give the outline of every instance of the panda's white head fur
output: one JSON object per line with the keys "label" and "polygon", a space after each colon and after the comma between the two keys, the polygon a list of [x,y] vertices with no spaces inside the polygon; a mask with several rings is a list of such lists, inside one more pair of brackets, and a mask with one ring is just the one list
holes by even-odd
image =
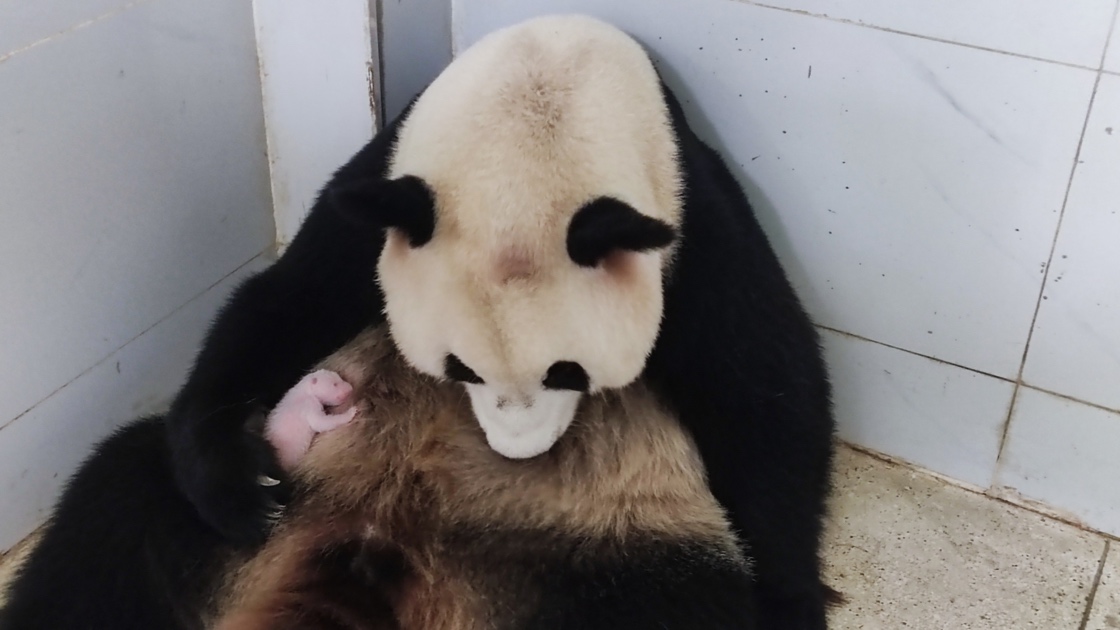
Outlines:
{"label": "panda's white head fur", "polygon": [[349,211],[376,213],[373,218],[389,228],[378,270],[392,336],[406,360],[422,373],[464,381],[473,409],[492,448],[510,458],[532,457],[548,450],[570,425],[582,394],[626,386],[639,376],[658,335],[662,313],[662,281],[672,254],[681,212],[677,149],[657,74],[641,45],[610,25],[584,16],[549,16],[492,33],[457,58],[416,101],[400,129],[387,180],[370,180],[337,192],[336,200]]}

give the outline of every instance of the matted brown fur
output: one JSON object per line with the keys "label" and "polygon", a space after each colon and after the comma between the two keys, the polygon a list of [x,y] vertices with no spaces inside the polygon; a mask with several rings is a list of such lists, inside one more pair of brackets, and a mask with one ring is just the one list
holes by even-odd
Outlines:
{"label": "matted brown fur", "polygon": [[[690,438],[642,385],[586,399],[568,431],[547,454],[528,460],[509,460],[488,448],[461,387],[422,376],[403,363],[382,327],[367,331],[322,364],[352,384],[358,413],[354,423],[318,437],[295,473],[301,491],[265,549],[235,573],[225,604],[221,630],[282,627],[311,610],[327,613],[346,628],[488,629],[502,596],[478,583],[476,562],[486,563],[485,543],[463,544],[462,532],[485,532],[491,544],[501,540],[500,532],[552,532],[617,548],[649,538],[700,542],[744,563],[726,518],[707,487],[703,467]],[[325,559],[339,545],[371,576],[367,587],[355,576],[342,589],[326,575],[338,567]],[[369,588],[358,611],[348,604],[346,588]]]}

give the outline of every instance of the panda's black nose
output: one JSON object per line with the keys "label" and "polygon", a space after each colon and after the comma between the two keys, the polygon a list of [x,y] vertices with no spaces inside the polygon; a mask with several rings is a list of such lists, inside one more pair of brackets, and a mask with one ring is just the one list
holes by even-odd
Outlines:
{"label": "panda's black nose", "polygon": [[590,380],[588,374],[578,363],[570,361],[558,361],[549,368],[543,382],[544,388],[556,390],[571,390],[585,393],[589,388]]}

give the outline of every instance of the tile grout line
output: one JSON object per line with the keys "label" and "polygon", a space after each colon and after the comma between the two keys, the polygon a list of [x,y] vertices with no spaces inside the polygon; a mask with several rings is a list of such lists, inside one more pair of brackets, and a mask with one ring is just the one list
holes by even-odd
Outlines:
{"label": "tile grout line", "polygon": [[86,28],[104,20],[122,13],[151,1],[152,0],[136,0],[108,12],[69,26],[62,30],[32,42],[19,48],[0,54],[0,63],[7,61],[11,58],[59,38]]}
{"label": "tile grout line", "polygon": [[[1017,383],[1016,379],[1002,376],[950,361],[931,355],[923,353],[854,333],[822,324],[814,323],[815,328],[894,350],[909,355],[929,360],[934,362],[1013,385]],[[1021,382],[1022,387],[1040,392],[1072,402],[1115,414],[1120,414],[1120,408],[1114,408],[1088,400],[1078,398],[1074,396],[1024,382]]]}
{"label": "tile grout line", "polygon": [[822,19],[833,22],[871,29],[898,35],[963,47],[976,50],[1014,57],[1088,71],[1099,72],[1101,69],[1074,63],[1041,57],[995,48],[901,30],[851,19],[836,17],[821,13],[816,13],[806,10],[772,5],[755,0],[735,0],[739,3],[782,12]]}
{"label": "tile grout line", "polygon": [[[1045,296],[1062,227],[1077,170],[1079,165],[1090,118],[1092,114],[1096,97],[1101,80],[1107,47],[1107,42],[1102,52],[1079,137],[1055,229],[1042,280],[1023,351],[1011,401],[1001,434],[995,467],[993,471],[991,486],[996,486],[1015,409],[1023,384],[1023,376],[1043,300]],[[1113,23],[1115,22],[1120,3],[1114,6]],[[1111,38],[1112,27],[1107,35]]]}
{"label": "tile grout line", "polygon": [[823,324],[815,323],[814,325],[818,328],[844,336],[867,342],[902,352],[911,355],[927,359],[932,361],[1002,381],[1008,383],[1015,383],[1014,379],[1001,376],[981,370],[933,356],[870,338],[864,336],[828,326]]}
{"label": "tile grout line", "polygon": [[178,306],[149,326],[124,342],[62,385],[53,390],[10,419],[0,424],[0,432],[12,425],[43,403],[91,371],[104,363],[124,348],[169,319],[221,283],[240,271],[259,257],[267,254],[274,246],[270,245],[264,249],[258,252],[226,274]]}
{"label": "tile grout line", "polygon": [[1093,608],[1095,604],[1095,599],[1103,574],[1110,551],[1111,541],[1105,538],[1104,550],[1100,559],[1094,580],[1090,588],[1081,622],[1079,626],[1079,630],[1087,630],[1088,624],[1090,620]]}

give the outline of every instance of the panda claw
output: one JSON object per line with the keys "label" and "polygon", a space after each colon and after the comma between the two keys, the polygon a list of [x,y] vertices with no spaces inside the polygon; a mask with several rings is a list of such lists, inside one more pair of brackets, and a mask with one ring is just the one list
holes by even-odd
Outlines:
{"label": "panda claw", "polygon": [[281,483],[280,480],[276,479],[264,474],[260,474],[257,478],[257,483],[264,487],[273,487],[278,485]]}

